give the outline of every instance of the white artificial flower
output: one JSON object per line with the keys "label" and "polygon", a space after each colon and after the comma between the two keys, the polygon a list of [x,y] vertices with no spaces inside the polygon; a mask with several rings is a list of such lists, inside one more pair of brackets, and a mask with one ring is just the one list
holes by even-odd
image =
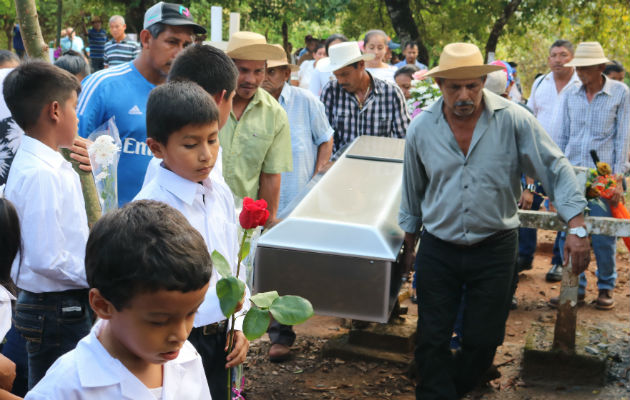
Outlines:
{"label": "white artificial flower", "polygon": [[114,142],[113,138],[108,135],[101,135],[94,141],[92,145],[88,148],[88,152],[90,156],[99,166],[103,166],[105,167],[112,164],[115,155],[120,149]]}
{"label": "white artificial flower", "polygon": [[96,182],[99,182],[104,179],[109,175],[107,171],[105,170],[95,176],[94,178]]}

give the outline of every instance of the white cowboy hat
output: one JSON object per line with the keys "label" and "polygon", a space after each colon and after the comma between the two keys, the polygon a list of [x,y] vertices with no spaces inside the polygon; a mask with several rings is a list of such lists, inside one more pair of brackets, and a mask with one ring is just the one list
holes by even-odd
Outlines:
{"label": "white cowboy hat", "polygon": [[286,53],[281,45],[277,44],[272,45],[282,50],[283,54],[283,57],[278,59],[269,59],[267,62],[267,68],[273,68],[283,66],[287,66],[292,70],[290,71],[295,71],[299,70],[299,66],[292,64],[289,63],[287,58]]}
{"label": "white cowboy hat", "polygon": [[230,58],[244,60],[265,61],[265,60],[282,58],[284,54],[284,50],[267,43],[266,38],[259,34],[252,32],[240,31],[232,34],[228,42],[225,52]]}
{"label": "white cowboy hat", "polygon": [[599,42],[583,42],[578,44],[575,53],[574,58],[563,66],[567,67],[584,67],[608,63],[610,60],[605,57],[604,51]]}
{"label": "white cowboy hat", "polygon": [[507,75],[504,71],[500,70],[498,71],[494,71],[488,74],[484,86],[485,88],[498,95],[504,94],[506,90],[507,80]]}
{"label": "white cowboy hat", "polygon": [[503,69],[503,66],[484,64],[482,55],[479,49],[476,45],[468,43],[451,43],[445,46],[440,56],[439,65],[430,70],[425,76],[452,79],[474,79],[486,75],[491,72]]}
{"label": "white cowboy hat", "polygon": [[[332,72],[362,60],[372,60],[375,55],[370,53],[362,55],[357,42],[344,42],[331,46],[328,51],[329,55],[329,61],[320,66],[318,65],[317,69],[324,72]],[[319,64],[325,59],[320,59],[318,63]]]}

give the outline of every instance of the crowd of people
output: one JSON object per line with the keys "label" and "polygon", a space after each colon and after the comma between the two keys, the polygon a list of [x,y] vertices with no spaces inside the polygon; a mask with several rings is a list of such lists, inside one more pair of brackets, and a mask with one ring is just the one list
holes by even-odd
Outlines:
{"label": "crowd of people", "polygon": [[[558,281],[569,259],[580,278],[579,301],[584,302],[591,245],[597,262],[597,309],[614,308],[616,238],[587,233],[583,215],[611,216],[610,203],[623,201],[623,175],[628,167],[630,128],[630,91],[623,82],[625,71],[619,63],[609,61],[600,43],[557,40],[549,48],[549,71],[535,79],[527,102],[522,96],[514,62],[498,60],[486,65],[477,46],[467,43],[446,44],[437,64],[430,69],[419,61],[417,43],[396,44],[382,30],[369,30],[359,43],[336,33],[322,41],[307,35],[304,48],[292,54],[255,32],[233,32],[224,51],[194,40],[207,32],[183,5],[160,2],[147,9],[137,43],[127,37],[123,16],[109,17],[109,40],[99,17],[91,18],[89,63],[83,41],[67,27],[55,65],[0,51],[0,185],[4,185],[0,201],[0,337],[6,338],[0,359],[0,398],[41,399],[94,398],[226,398],[228,370],[245,362],[250,343],[242,332],[243,314],[249,307],[249,289],[241,300],[233,338],[228,338],[228,325],[217,294],[218,275],[209,256],[215,249],[225,256],[236,276],[238,255],[237,209],[244,197],[266,200],[270,214],[265,229],[271,228],[290,212],[290,203],[337,153],[362,134],[406,139],[399,224],[405,233],[402,255],[406,268],[416,271],[419,322],[416,355],[419,399],[457,399],[475,387],[492,364],[496,348],[502,343],[508,311],[513,307],[519,273],[532,268],[537,231],[519,228],[517,209],[554,208],[570,229],[558,234],[548,281]],[[79,176],[58,151],[67,147],[82,170],[91,171],[88,136],[113,118],[121,139],[117,192],[120,209],[107,213],[89,231]],[[572,166],[591,167],[590,149],[620,177],[611,200],[587,201]],[[269,325],[269,360],[279,362],[289,359],[295,335],[292,328],[274,321]],[[411,119],[408,100],[418,79],[429,79],[442,96]],[[453,331],[460,337],[455,351],[450,350]],[[227,355],[228,339],[235,343]]]}

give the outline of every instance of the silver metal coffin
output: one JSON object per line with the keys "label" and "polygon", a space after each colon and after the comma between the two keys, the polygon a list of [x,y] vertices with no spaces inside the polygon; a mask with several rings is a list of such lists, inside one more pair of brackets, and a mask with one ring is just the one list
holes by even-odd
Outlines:
{"label": "silver metal coffin", "polygon": [[282,295],[290,294],[303,296],[311,301],[317,314],[386,323],[397,298],[403,272],[397,261],[403,241],[403,232],[398,225],[397,216],[400,203],[404,148],[404,140],[383,137],[361,136],[349,146],[339,159],[315,185],[309,184],[308,191],[285,219],[260,237],[254,265],[254,289],[257,293],[275,289]]}

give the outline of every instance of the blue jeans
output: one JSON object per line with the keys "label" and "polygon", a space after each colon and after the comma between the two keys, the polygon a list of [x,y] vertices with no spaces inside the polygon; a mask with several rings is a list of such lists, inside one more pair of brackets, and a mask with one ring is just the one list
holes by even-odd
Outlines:
{"label": "blue jeans", "polygon": [[75,348],[77,342],[89,333],[92,325],[92,313],[88,300],[88,289],[59,292],[36,293],[21,291],[18,296],[14,321],[15,327],[26,340],[26,348],[28,355],[28,385],[30,391],[45,374],[49,367],[62,355]]}
{"label": "blue jeans", "polygon": [[[616,237],[599,235],[592,235],[591,237],[593,252],[595,256],[597,264],[597,268],[596,275],[598,279],[597,285],[599,290],[611,290],[615,287],[617,275],[616,268]],[[607,200],[601,199],[602,204],[592,201],[587,202],[590,209],[590,216],[599,217],[612,217],[610,207]],[[586,275],[582,273],[579,280],[579,294],[584,294],[587,284]],[[560,248],[563,253],[565,238],[563,234],[560,245]]]}
{"label": "blue jeans", "polygon": [[28,358],[26,350],[26,343],[24,339],[15,328],[13,324],[5,337],[5,342],[2,346],[2,355],[8,358],[16,364],[16,375],[11,392],[13,394],[20,397],[24,397],[28,390],[28,382],[27,378],[28,374]]}
{"label": "blue jeans", "polygon": [[[531,228],[519,228],[519,258],[527,261],[531,263],[533,260],[537,244],[537,229]],[[551,261],[552,265],[562,264],[562,259],[559,246],[559,237],[557,234],[553,249],[553,256]],[[539,210],[543,201],[543,197],[534,194],[534,197],[531,209],[533,211]],[[544,190],[541,185],[537,182],[536,192],[544,194]]]}

